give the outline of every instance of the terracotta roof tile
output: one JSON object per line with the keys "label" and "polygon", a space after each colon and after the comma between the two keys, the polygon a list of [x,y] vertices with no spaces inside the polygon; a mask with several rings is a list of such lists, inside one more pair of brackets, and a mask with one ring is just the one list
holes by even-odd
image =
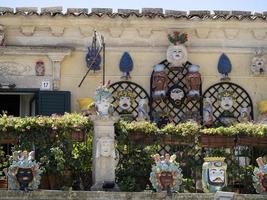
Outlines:
{"label": "terracotta roof tile", "polygon": [[164,13],[162,8],[142,8],[142,13],[140,13],[138,9],[118,9],[118,12],[114,13],[112,8],[92,8],[91,12],[88,13],[88,8],[68,8],[66,12],[63,13],[62,7],[51,7],[41,8],[41,12],[38,12],[38,9],[34,7],[22,7],[16,8],[15,13],[13,8],[5,7],[0,7],[0,16],[13,15],[17,16],[21,15],[26,16],[36,15],[43,16],[73,16],[77,17],[82,16],[92,17],[90,16],[99,16],[97,17],[107,16],[111,18],[121,17],[122,18],[129,18],[133,16],[140,18],[146,18],[150,19],[157,18],[162,18],[186,19],[190,20],[199,19],[203,20],[207,19],[216,20],[249,20],[253,21],[259,19],[267,21],[267,12],[253,14],[249,11],[232,11],[216,10],[212,12],[205,10],[193,10],[189,12],[189,15],[186,11],[172,10],[167,10],[166,9]]}

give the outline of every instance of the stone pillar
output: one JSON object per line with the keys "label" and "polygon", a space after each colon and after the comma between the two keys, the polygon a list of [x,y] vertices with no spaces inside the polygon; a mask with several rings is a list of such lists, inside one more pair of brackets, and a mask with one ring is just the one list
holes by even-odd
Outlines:
{"label": "stone pillar", "polygon": [[59,54],[49,54],[48,56],[52,62],[52,77],[53,81],[52,86],[53,86],[53,90],[59,90],[60,88],[61,69],[61,61],[64,59],[65,55]]}
{"label": "stone pillar", "polygon": [[[115,183],[115,174],[116,162],[115,157],[116,159],[115,152],[115,138],[114,140],[115,133],[114,124],[118,119],[118,117],[112,117],[104,116],[106,117],[96,116],[92,116],[91,120],[92,119],[94,123],[94,127],[93,150],[93,185],[91,188],[92,191],[115,190],[119,190],[118,186]],[[104,184],[106,186],[106,188],[103,188]]]}

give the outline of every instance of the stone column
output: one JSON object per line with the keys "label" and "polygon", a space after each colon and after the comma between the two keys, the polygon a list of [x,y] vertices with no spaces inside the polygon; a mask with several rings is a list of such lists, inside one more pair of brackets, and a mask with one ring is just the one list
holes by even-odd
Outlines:
{"label": "stone column", "polygon": [[94,127],[93,150],[93,185],[91,188],[92,191],[115,190],[119,190],[118,186],[115,183],[115,167],[116,169],[115,140],[114,138],[115,134],[114,124],[118,119],[118,117],[111,117],[107,116],[103,117],[99,116],[92,116],[91,120],[92,119],[94,123]]}
{"label": "stone column", "polygon": [[48,56],[52,62],[52,77],[53,81],[52,86],[53,86],[53,90],[59,90],[60,88],[61,69],[61,61],[64,59],[65,55],[59,54],[49,54]]}

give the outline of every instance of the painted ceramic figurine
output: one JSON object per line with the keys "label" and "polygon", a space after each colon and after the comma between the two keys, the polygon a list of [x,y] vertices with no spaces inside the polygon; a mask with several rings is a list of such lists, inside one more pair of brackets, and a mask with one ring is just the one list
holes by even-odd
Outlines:
{"label": "painted ceramic figurine", "polygon": [[95,100],[95,104],[97,111],[98,115],[104,116],[108,116],[112,114],[113,106],[112,108],[111,101],[112,94],[109,90],[108,87],[109,83],[106,85],[101,86],[96,89]]}
{"label": "painted ceramic figurine", "polygon": [[267,164],[264,164],[262,157],[260,157],[256,159],[257,163],[259,167],[260,168],[255,168],[253,174],[253,185],[256,190],[257,193],[266,194],[267,194]]}
{"label": "painted ceramic figurine", "polygon": [[40,170],[39,165],[34,159],[35,159],[35,152],[33,151],[29,152],[25,151],[14,151],[12,157],[11,156],[12,163],[8,169],[8,189],[11,190],[21,190],[26,191],[37,190],[40,184],[41,176],[42,171]]}
{"label": "painted ceramic figurine", "polygon": [[178,85],[176,85],[172,86],[168,91],[167,94],[171,103],[176,107],[180,107],[185,98],[185,93],[183,89]]}
{"label": "painted ceramic figurine", "polygon": [[130,73],[133,69],[133,61],[129,53],[128,52],[124,52],[120,61],[119,67],[121,72],[123,73],[123,76],[120,78],[124,78],[127,79],[131,78]]}
{"label": "painted ceramic figurine", "polygon": [[138,111],[137,121],[142,121],[149,120],[148,109],[148,104],[147,99],[140,99],[138,102],[137,113]]}
{"label": "painted ceramic figurine", "polygon": [[133,102],[134,98],[134,97],[131,91],[127,90],[120,90],[122,91],[118,91],[116,97],[118,98],[119,104],[119,113],[122,118],[127,121],[131,121],[132,119],[131,106]]}
{"label": "painted ceramic figurine", "polygon": [[36,64],[35,68],[36,74],[36,76],[44,76],[45,74],[45,66],[43,61],[37,61]]}
{"label": "painted ceramic figurine", "polygon": [[203,191],[206,193],[210,192],[211,193],[215,193],[216,191],[220,191],[225,186],[227,186],[227,172],[226,174],[227,168],[227,164],[224,162],[225,158],[223,157],[208,157],[204,158],[204,162],[205,161],[202,166],[202,183]]}
{"label": "painted ceramic figurine", "polygon": [[186,122],[187,121],[191,121],[195,123],[200,124],[201,122],[201,118],[200,114],[198,110],[192,110],[190,111],[186,111],[183,116],[182,121]]}
{"label": "painted ceramic figurine", "polygon": [[208,127],[212,127],[213,123],[213,110],[211,100],[209,97],[207,97],[204,99],[203,106],[203,122],[204,126]]}
{"label": "painted ceramic figurine", "polygon": [[5,41],[6,37],[5,33],[5,29],[4,25],[0,25],[0,46],[5,46]]}
{"label": "painted ceramic figurine", "polygon": [[170,64],[171,62],[171,67],[175,69],[176,68],[181,68],[184,63],[186,63],[188,55],[186,47],[183,44],[188,40],[187,35],[187,34],[179,32],[174,32],[173,35],[169,34],[168,37],[169,41],[173,44],[169,46],[167,50],[167,60]]}
{"label": "painted ceramic figurine", "polygon": [[222,78],[221,79],[222,81],[226,81],[230,80],[229,76],[227,75],[231,72],[232,68],[232,65],[230,60],[227,55],[223,53],[220,57],[219,59],[217,68],[219,73],[222,74]]}
{"label": "painted ceramic figurine", "polygon": [[220,102],[220,106],[223,111],[221,115],[219,117],[219,121],[221,126],[230,126],[235,124],[236,122],[237,124],[237,120],[236,118],[231,111],[232,108],[235,100],[234,99],[233,92],[231,91],[225,90],[220,93],[219,92],[218,98]]}
{"label": "painted ceramic figurine", "polygon": [[152,166],[152,171],[150,174],[150,180],[154,189],[158,192],[165,191],[171,192],[175,192],[179,191],[180,186],[182,182],[182,175],[181,170],[178,163],[175,161],[176,157],[176,155],[174,155],[170,156],[169,154],[165,154],[165,159],[164,157],[162,161],[159,154],[155,154],[153,157],[156,164]]}
{"label": "painted ceramic figurine", "polygon": [[199,67],[198,65],[190,64],[188,68],[188,74],[186,76],[186,85],[188,90],[188,94],[187,96],[192,99],[199,98],[200,94],[201,80],[201,74],[199,72]]}
{"label": "painted ceramic figurine", "polygon": [[154,70],[152,80],[152,89],[153,93],[152,94],[154,99],[161,99],[166,96],[166,93],[168,85],[169,80],[167,75],[165,71],[164,70],[165,66],[161,64],[159,64],[154,66]]}
{"label": "painted ceramic figurine", "polygon": [[263,54],[262,50],[258,50],[257,52],[256,50],[256,55],[252,58],[251,63],[251,70],[254,75],[257,75],[264,74],[265,70],[265,63],[266,61],[264,57],[263,58]]}
{"label": "painted ceramic figurine", "polygon": [[251,121],[250,114],[250,109],[246,107],[243,107],[239,109],[239,111],[240,115],[238,119],[240,123],[247,123]]}
{"label": "painted ceramic figurine", "polygon": [[257,103],[259,104],[257,104],[260,115],[258,121],[259,123],[266,124],[267,126],[267,100],[263,100],[259,102]]}

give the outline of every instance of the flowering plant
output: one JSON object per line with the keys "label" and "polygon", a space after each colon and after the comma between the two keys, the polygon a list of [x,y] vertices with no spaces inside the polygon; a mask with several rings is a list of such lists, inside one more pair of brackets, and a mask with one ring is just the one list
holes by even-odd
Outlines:
{"label": "flowering plant", "polygon": [[175,44],[179,43],[177,44],[182,44],[186,42],[187,40],[188,42],[188,35],[185,33],[183,33],[176,31],[172,34],[168,34],[168,38],[171,43]]}

